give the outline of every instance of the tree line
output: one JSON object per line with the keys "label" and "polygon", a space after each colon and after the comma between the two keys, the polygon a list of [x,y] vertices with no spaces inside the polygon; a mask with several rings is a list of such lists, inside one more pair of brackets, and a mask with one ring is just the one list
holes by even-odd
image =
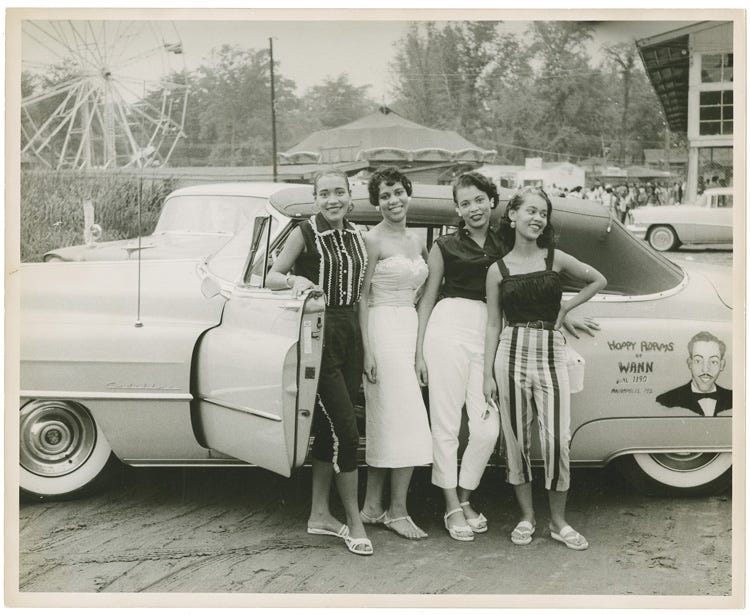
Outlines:
{"label": "tree line", "polygon": [[[532,22],[521,35],[501,31],[496,21],[464,22],[413,22],[398,43],[391,67],[392,89],[390,107],[408,119],[435,128],[454,130],[480,147],[498,150],[497,163],[518,163],[530,156],[576,161],[589,157],[605,157],[614,164],[641,163],[643,149],[663,147],[666,127],[661,107],[643,71],[634,42],[607,46],[596,63],[586,50],[595,28],[594,22]],[[192,71],[167,75],[168,82],[190,84],[184,134],[168,163],[173,166],[247,166],[271,164],[270,61],[268,50],[226,45],[214,49],[204,63]],[[316,130],[337,127],[376,110],[378,105],[368,94],[369,86],[355,86],[346,74],[326,78],[300,95],[294,81],[284,76],[281,64],[274,65],[278,150],[283,152]],[[40,85],[25,74],[22,83],[25,94]],[[46,78],[46,86],[65,76],[63,70]],[[162,93],[153,91],[146,96],[157,105]]]}

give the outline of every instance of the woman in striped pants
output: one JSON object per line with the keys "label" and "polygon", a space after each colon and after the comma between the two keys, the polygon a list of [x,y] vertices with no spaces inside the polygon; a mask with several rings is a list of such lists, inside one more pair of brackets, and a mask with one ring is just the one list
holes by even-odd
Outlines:
{"label": "woman in striped pants", "polygon": [[[569,485],[570,393],[565,356],[565,338],[559,329],[568,311],[588,300],[606,286],[606,279],[598,271],[554,247],[554,234],[551,222],[552,208],[548,195],[537,187],[518,192],[509,202],[501,224],[501,237],[510,251],[489,268],[486,283],[488,317],[486,330],[484,364],[484,394],[488,403],[499,400],[502,433],[507,455],[507,481],[513,485],[521,510],[521,519],[511,534],[511,541],[520,545],[530,544],[536,527],[532,500],[530,453],[532,419],[537,419],[545,471],[545,485],[549,495],[551,536],[571,549],[584,550],[589,543],[565,521],[565,508]],[[584,282],[583,288],[569,300],[562,301],[561,272]],[[501,316],[505,316],[505,327],[501,330]]]}

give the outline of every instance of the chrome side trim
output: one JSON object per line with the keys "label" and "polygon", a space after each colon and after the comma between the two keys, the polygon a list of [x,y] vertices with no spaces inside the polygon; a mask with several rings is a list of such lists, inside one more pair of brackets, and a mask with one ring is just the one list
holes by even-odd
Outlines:
{"label": "chrome side trim", "polygon": [[117,400],[148,400],[191,401],[194,397],[188,393],[122,393],[67,391],[36,391],[22,390],[18,396],[22,398],[47,399],[62,399],[69,400],[92,399]]}
{"label": "chrome side trim", "polygon": [[163,460],[157,459],[123,458],[122,461],[130,466],[139,467],[258,467],[253,464],[248,463],[235,459],[171,459]]}
{"label": "chrome side trim", "polygon": [[[596,303],[613,303],[626,302],[649,301],[661,299],[672,296],[680,292],[688,285],[689,279],[688,272],[682,269],[684,275],[682,281],[676,286],[670,289],[661,292],[644,295],[611,295],[604,293],[599,293],[592,298],[589,302]],[[578,292],[566,291],[562,294],[566,297],[571,297]]]}
{"label": "chrome side trim", "polygon": [[200,400],[210,404],[214,405],[235,411],[237,411],[256,416],[276,422],[282,422],[282,418],[276,415],[258,410],[242,406],[230,404],[224,401],[213,398],[205,397],[201,397]]}

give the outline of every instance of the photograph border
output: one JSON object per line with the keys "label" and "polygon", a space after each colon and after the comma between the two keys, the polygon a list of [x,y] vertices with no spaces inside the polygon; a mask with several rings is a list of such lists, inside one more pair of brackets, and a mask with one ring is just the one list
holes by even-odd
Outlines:
{"label": "photograph border", "polygon": [[5,601],[7,606],[67,606],[212,607],[221,606],[250,607],[465,607],[617,608],[737,608],[744,605],[746,559],[745,542],[746,485],[745,480],[745,388],[746,324],[745,320],[746,272],[745,252],[746,206],[734,208],[733,294],[733,383],[735,412],[733,416],[732,557],[732,594],[728,596],[533,595],[292,594],[90,593],[34,593],[18,591],[19,570],[18,421],[13,409],[17,407],[19,386],[20,154],[20,73],[21,21],[27,19],[117,19],[222,21],[231,19],[300,21],[307,20],[355,21],[366,20],[411,21],[417,20],[456,21],[482,19],[527,20],[631,20],[635,21],[684,20],[732,20],[734,27],[734,105],[736,110],[734,136],[734,183],[738,203],[746,204],[746,38],[745,11],[738,9],[552,9],[234,9],[178,8],[132,9],[13,8],[6,11],[5,213],[5,511]]}

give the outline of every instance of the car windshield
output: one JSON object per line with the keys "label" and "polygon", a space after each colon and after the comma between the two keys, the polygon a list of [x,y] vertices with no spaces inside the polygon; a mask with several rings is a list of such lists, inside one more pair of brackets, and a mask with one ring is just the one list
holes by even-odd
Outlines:
{"label": "car windshield", "polygon": [[[252,240],[255,218],[253,218],[239,230],[231,240],[211,257],[208,262],[208,267],[211,273],[221,279],[233,283],[238,282],[241,278],[248,258]],[[271,222],[271,235],[272,239],[278,232],[279,228],[279,221],[273,216]],[[265,233],[263,238],[258,252],[265,252]],[[260,210],[257,216],[262,216],[267,212]]]}
{"label": "car windshield", "polygon": [[260,197],[223,195],[177,195],[166,200],[154,233],[191,233],[232,235],[263,212],[268,199]]}

